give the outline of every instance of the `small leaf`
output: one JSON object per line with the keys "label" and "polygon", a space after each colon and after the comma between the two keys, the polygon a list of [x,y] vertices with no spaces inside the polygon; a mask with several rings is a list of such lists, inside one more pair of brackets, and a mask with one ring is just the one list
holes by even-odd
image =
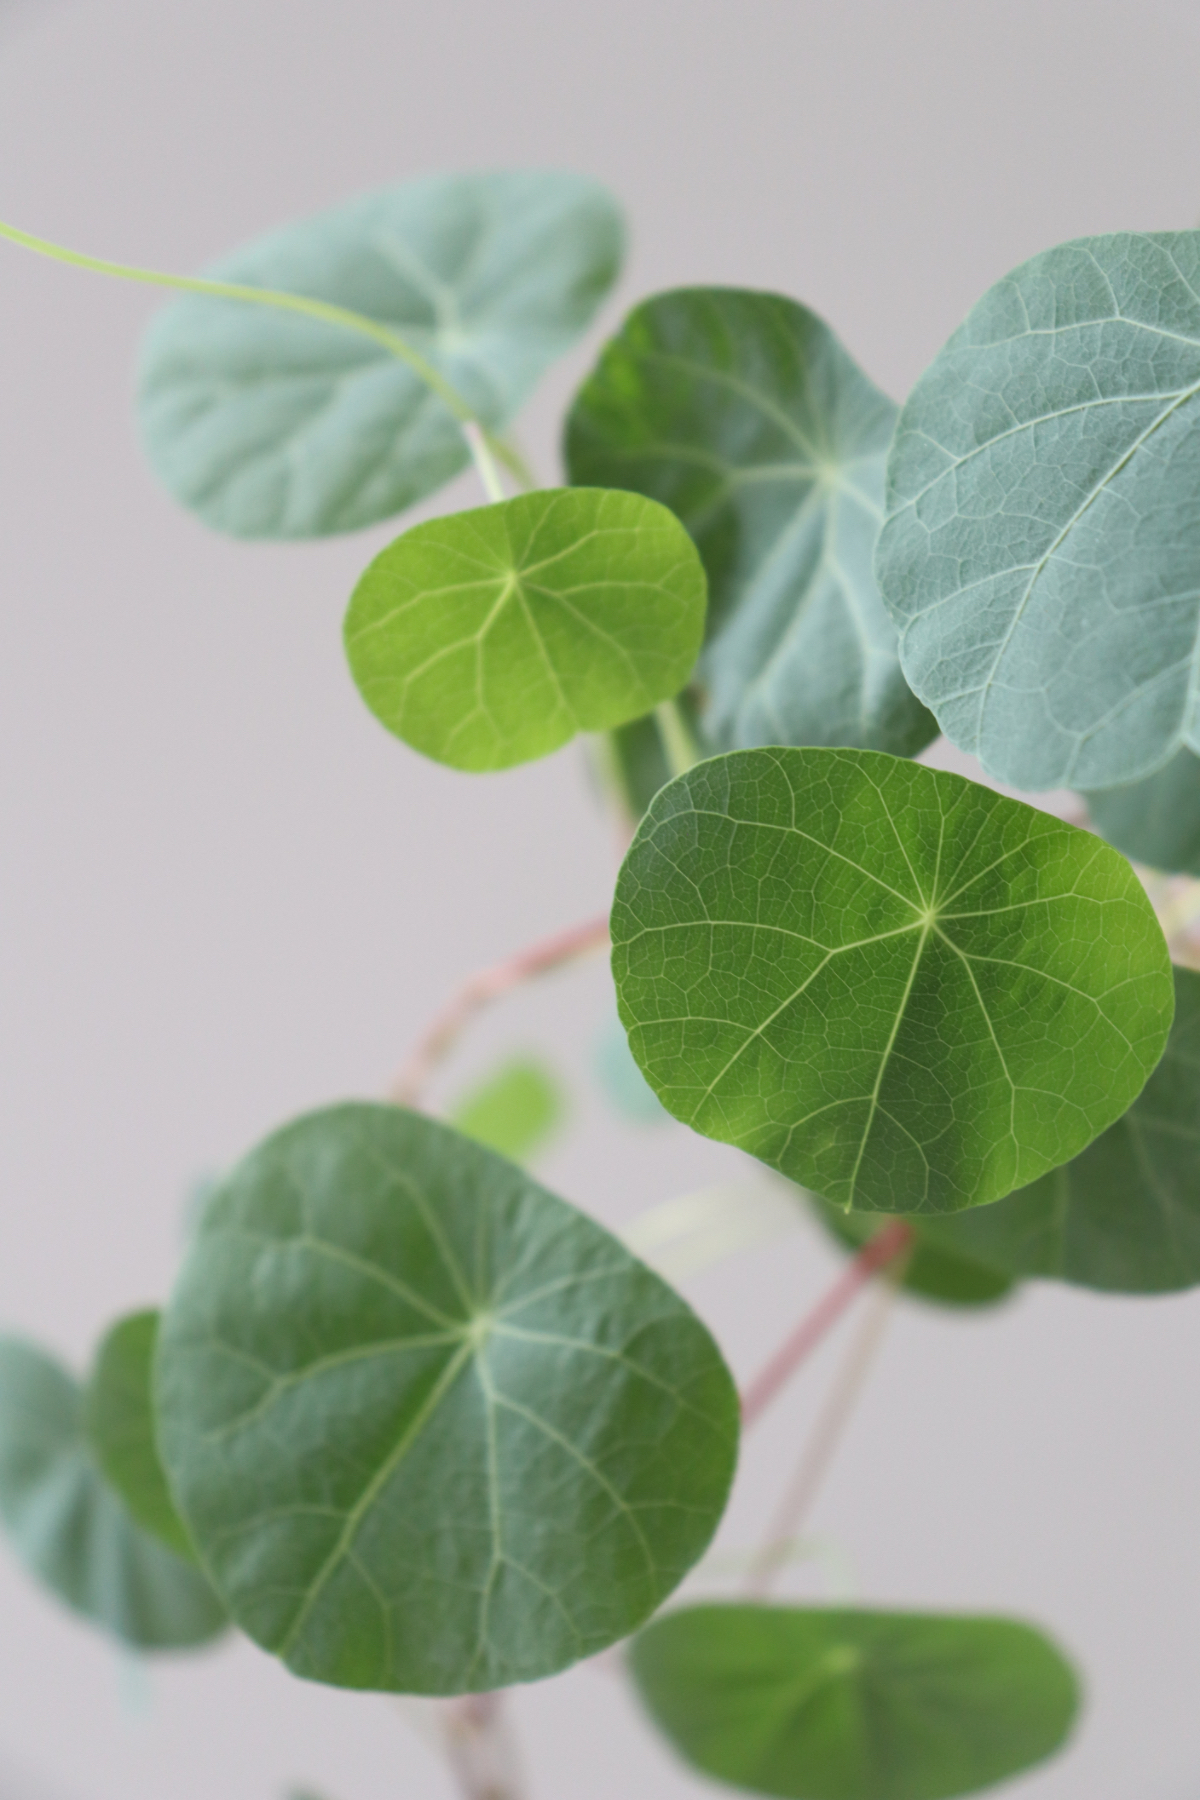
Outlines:
{"label": "small leaf", "polygon": [[567,459],[573,482],[629,488],[663,502],[680,516],[700,548],[710,583],[709,639],[696,673],[706,696],[699,721],[708,743],[720,749],[768,744],[850,744],[911,755],[937,734],[935,722],[909,691],[899,668],[895,630],[878,594],[871,562],[882,516],[885,457],[897,409],[867,378],[820,318],[789,298],[733,289],[696,288],[658,295],[633,311],[577,398],[567,428]]}
{"label": "small leaf", "polygon": [[1131,1293],[1171,1292],[1200,1285],[1200,973],[1178,967],[1174,971],[1176,1002],[1175,1020],[1163,1058],[1126,1114],[1072,1161],[1008,1197],[953,1220],[930,1221],[925,1229],[935,1242],[976,1257],[1010,1275],[1051,1277],[1103,1291]]}
{"label": "small leaf", "polygon": [[705,1135],[736,1144],[827,1199],[866,1211],[946,1212],[991,1201],[1071,1157],[1128,1107],[1163,1052],[1174,997],[1165,940],[1129,862],[1091,834],[952,774],[866,750],[740,751],[699,765],[657,795],[623,864],[612,917],[613,960],[620,1010],[638,1064],[669,1111]]}
{"label": "small leaf", "polygon": [[[1013,1278],[937,1240],[937,1221],[931,1221],[933,1234],[925,1231],[925,1221],[917,1221],[917,1241],[905,1264],[901,1285],[905,1291],[924,1299],[951,1306],[972,1307],[992,1305],[1009,1296],[1014,1286]],[[848,1250],[859,1250],[876,1232],[887,1215],[845,1211],[809,1193],[806,1198],[821,1224]],[[959,1218],[973,1218],[979,1209],[973,1209]]]}
{"label": "small leaf", "polygon": [[122,1640],[143,1649],[187,1648],[206,1642],[226,1627],[227,1615],[202,1574],[138,1524],[100,1470],[85,1431],[81,1390],[61,1367],[32,1346],[8,1337],[0,1340],[0,1519],[22,1564],[71,1607]]}
{"label": "small leaf", "polygon": [[566,1109],[564,1097],[555,1077],[540,1063],[525,1058],[510,1061],[464,1097],[451,1113],[450,1122],[461,1133],[516,1162],[528,1162],[562,1126]]}
{"label": "small leaf", "polygon": [[[296,538],[350,530],[390,517],[451,480],[470,460],[460,425],[422,379],[385,347],[352,330],[238,301],[190,297],[174,302],[153,324],[144,345],[140,382],[141,431],[151,464],[172,494],[217,529],[245,538]],[[623,230],[617,206],[603,188],[577,175],[553,171],[430,176],[369,195],[274,232],[216,264],[209,273],[223,281],[295,293],[353,310],[399,333],[462,396],[485,426],[497,430],[513,417],[544,371],[583,331],[620,268]]]}
{"label": "small leaf", "polygon": [[210,1204],[163,1322],[156,1373],[160,1447],[184,1518],[241,1626],[298,1674],[339,1686],[434,1694],[481,1690],[542,1677],[602,1649],[643,1623],[705,1549],[725,1505],[737,1446],[737,1394],[714,1343],[687,1305],[607,1233],[496,1155],[438,1123],[396,1107],[349,1104],[300,1119],[251,1152]]}
{"label": "small leaf", "polygon": [[603,1093],[615,1111],[630,1122],[640,1125],[654,1125],[668,1121],[670,1116],[643,1075],[629,1048],[625,1032],[615,1012],[596,1038],[594,1053],[594,1068]]}
{"label": "small leaf", "polygon": [[152,1362],[160,1315],[156,1309],[136,1313],[117,1322],[102,1340],[84,1396],[84,1423],[93,1451],[104,1475],[120,1495],[135,1520],[186,1560],[196,1562],[194,1549],[175,1508],[157,1450],[151,1390]]}
{"label": "small leaf", "polygon": [[1066,1660],[1042,1634],[1026,1624],[1003,1618],[710,1603],[673,1612],[640,1633],[629,1654],[634,1679],[650,1714],[684,1757],[703,1772],[748,1791],[798,1800],[943,1800],[990,1786],[1041,1762],[1064,1745],[1079,1707],[1078,1682]]}
{"label": "small leaf", "polygon": [[1085,796],[1092,821],[1106,839],[1131,858],[1161,871],[1200,875],[1200,758],[1183,748],[1153,776],[1127,786],[1090,792]]}
{"label": "small leaf", "polygon": [[884,597],[900,627],[903,670],[953,743],[977,755],[989,772],[1019,787],[1101,789],[1149,776],[1185,745],[1200,751],[1200,518],[1194,502],[1200,478],[1200,231],[1092,237],[1051,249],[1018,267],[984,296],[917,384],[901,414],[888,467],[888,519],[878,547],[877,570]]}
{"label": "small leaf", "polygon": [[546,755],[578,733],[620,725],[677,692],[691,670],[704,626],[705,585],[702,567],[686,533],[668,510],[634,495],[596,490],[543,490],[415,526],[382,552],[367,569],[354,592],[344,627],[350,669],[366,704],[390,731],[435,760],[469,771],[495,770]]}

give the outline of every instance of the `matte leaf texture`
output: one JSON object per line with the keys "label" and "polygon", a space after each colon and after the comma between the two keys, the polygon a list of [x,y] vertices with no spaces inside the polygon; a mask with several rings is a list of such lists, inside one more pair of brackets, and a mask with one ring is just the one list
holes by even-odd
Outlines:
{"label": "matte leaf texture", "polygon": [[[1005,1298],[1013,1291],[1014,1278],[928,1234],[924,1221],[918,1223],[916,1242],[905,1263],[901,1283],[903,1290],[926,1300],[954,1307],[990,1306]],[[857,1252],[879,1229],[884,1220],[880,1215],[848,1212],[808,1193],[805,1197],[820,1222],[844,1248]],[[978,1208],[957,1217],[971,1220]],[[935,1233],[938,1222],[932,1222]]]}
{"label": "matte leaf texture", "polygon": [[634,718],[678,692],[692,668],[703,631],[706,591],[703,567],[684,529],[667,509],[636,495],[583,488],[540,491],[417,525],[373,560],[354,591],[344,627],[350,669],[366,704],[390,731],[434,760],[474,772],[505,768],[550,753],[581,731],[605,730]]}
{"label": "matte leaf texture", "polygon": [[0,1520],[14,1550],[26,1568],[76,1611],[127,1643],[146,1650],[195,1647],[218,1635],[228,1623],[225,1611],[202,1574],[139,1525],[101,1472],[85,1430],[82,1395],[78,1384],[58,1364],[25,1342],[5,1337],[0,1340]]}
{"label": "matte leaf texture", "polygon": [[634,1677],[649,1712],[684,1757],[705,1773],[749,1791],[798,1800],[942,1800],[988,1787],[1040,1762],[1063,1746],[1077,1711],[1080,1692],[1073,1671],[1047,1638],[1026,1624],[1003,1618],[711,1603],[672,1612],[639,1635],[629,1652]]}
{"label": "matte leaf texture", "polygon": [[909,681],[955,744],[976,754],[991,773],[1022,788],[1105,788],[1149,776],[1184,745],[1200,750],[1200,380],[1200,231],[1092,237],[1051,249],[1020,266],[985,295],[921,379],[901,413],[888,466],[888,517],[876,564],[882,591],[901,628],[901,660]]}
{"label": "matte leaf texture", "polygon": [[613,964],[621,1016],[636,1060],[668,1110],[698,1131],[741,1147],[828,1200],[865,1211],[948,1212],[994,1200],[1072,1156],[1124,1112],[1163,1052],[1174,1006],[1166,941],[1128,861],[1091,834],[956,775],[866,750],[784,749],[734,752],[699,765],[657,795],[622,866],[612,918]]}
{"label": "matte leaf texture", "polygon": [[1200,759],[1184,748],[1153,776],[1127,786],[1090,792],[1085,796],[1092,821],[1101,834],[1129,857],[1159,870],[1200,876]]}
{"label": "matte leaf texture", "polygon": [[778,295],[699,287],[659,295],[634,310],[577,398],[567,428],[567,458],[572,481],[635,489],[670,506],[688,526],[703,556],[711,590],[709,640],[696,673],[706,696],[699,719],[708,744],[720,749],[768,744],[850,744],[911,755],[936,735],[936,723],[910,693],[899,668],[895,630],[878,594],[871,563],[882,517],[885,456],[897,408],[862,372],[826,325],[802,305]]}
{"label": "matte leaf texture", "polygon": [[1175,968],[1176,1013],[1164,1057],[1131,1107],[1113,1126],[1072,1161],[1001,1201],[953,1220],[931,1221],[926,1228],[934,1241],[969,1254],[1010,1275],[1050,1277],[1109,1292],[1146,1293],[1178,1291],[1200,1284],[1200,973]]}
{"label": "matte leaf texture", "polygon": [[450,1122],[459,1131],[516,1162],[526,1161],[542,1149],[562,1126],[566,1111],[565,1100],[556,1078],[541,1063],[528,1058],[511,1059],[470,1092],[454,1107]]}
{"label": "matte leaf texture", "polygon": [[101,1343],[84,1396],[84,1424],[102,1472],[121,1497],[135,1520],[186,1560],[196,1561],[193,1547],[172,1500],[157,1449],[152,1398],[152,1363],[160,1316],[154,1309],[124,1317],[111,1328]]}
{"label": "matte leaf texture", "polygon": [[503,1159],[438,1123],[396,1107],[350,1103],[305,1117],[268,1139],[239,1166],[211,1201],[161,1328],[157,1389],[160,1444],[179,1506],[239,1625],[299,1675],[339,1686],[433,1694],[481,1690],[549,1675],[627,1635],[649,1616],[706,1548],[725,1505],[736,1453],[738,1413],[735,1388],[712,1339],[685,1303],[612,1237]]}
{"label": "matte leaf texture", "polygon": [[654,795],[672,777],[656,716],[649,714],[619,727],[600,741],[598,754],[607,786],[616,789],[621,804],[628,817],[631,829],[639,822]]}
{"label": "matte leaf texture", "polygon": [[[215,528],[243,538],[301,538],[355,529],[393,515],[445,484],[470,461],[461,426],[421,377],[382,345],[350,329],[241,302],[193,296],[175,302],[151,325],[139,373],[141,427],[150,463],[173,495]],[[208,273],[223,281],[296,293],[358,312],[399,334],[453,387],[487,428],[501,429],[515,414],[544,371],[583,331],[620,269],[624,229],[614,200],[594,182],[566,172],[498,172],[427,177],[363,197],[272,233],[217,263]]]}

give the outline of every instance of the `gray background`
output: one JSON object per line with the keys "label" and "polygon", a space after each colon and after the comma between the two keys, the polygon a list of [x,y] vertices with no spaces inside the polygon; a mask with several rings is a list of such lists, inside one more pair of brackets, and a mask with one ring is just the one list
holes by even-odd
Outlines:
{"label": "gray background", "polygon": [[[340,1095],[374,1093],[459,974],[607,904],[614,857],[575,751],[502,777],[472,780],[427,765],[388,739],[357,702],[339,656],[340,614],[356,572],[386,532],[309,548],[240,547],[207,536],[158,492],[140,461],[130,417],[131,360],[153,297],[0,249],[0,1316],[81,1362],[109,1317],[164,1294],[177,1260],[186,1188],[292,1112]],[[980,291],[1017,261],[1059,239],[1125,227],[1185,227],[1200,218],[1200,13],[1173,0],[904,0],[607,0],[338,0],[13,0],[0,7],[0,216],[101,254],[186,270],[276,222],[426,168],[553,163],[597,174],[628,201],[636,246],[620,302],[662,285],[705,280],[779,288],[824,312],[876,379],[900,396]],[[1092,1707],[1068,1757],[1009,1792],[1061,1800],[1193,1800],[1200,1791],[1200,1427],[1195,1400],[1200,1311],[1191,1297],[1137,1303],[1043,1289],[970,1322],[906,1305],[813,1520],[838,1557],[833,1577],[803,1565],[793,1591],[1028,1612],[1059,1634],[1087,1667]],[[273,1800],[299,1779],[339,1800],[446,1800],[439,1763],[394,1702],[303,1687],[245,1643],[143,1670],[56,1608],[0,1553],[0,1800]],[[674,1128],[616,1127],[587,1084],[588,1045],[609,1004],[599,962],[514,1001],[475,1035],[447,1077],[447,1092],[507,1046],[542,1045],[569,1071],[578,1129],[545,1166],[546,1178],[609,1222],[742,1167],[733,1155]],[[645,1732],[616,1680],[587,1667],[518,1699],[535,1800],[672,1799],[704,1791]],[[690,1284],[740,1372],[750,1369],[837,1265],[810,1230]],[[726,1544],[751,1543],[822,1389],[821,1360],[750,1449]],[[557,414],[589,351],[548,381],[526,433],[545,478],[553,478]],[[442,501],[476,503],[467,481]]]}

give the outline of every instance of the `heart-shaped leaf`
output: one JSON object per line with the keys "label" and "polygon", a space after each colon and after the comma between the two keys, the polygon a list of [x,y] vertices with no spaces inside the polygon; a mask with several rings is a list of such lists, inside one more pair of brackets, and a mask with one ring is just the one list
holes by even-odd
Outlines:
{"label": "heart-shaped leaf", "polygon": [[[992,1305],[1008,1296],[1014,1287],[1013,1277],[937,1238],[936,1232],[939,1221],[916,1221],[916,1241],[903,1266],[901,1285],[906,1292],[945,1305],[967,1307]],[[858,1251],[873,1237],[885,1220],[882,1215],[846,1211],[812,1194],[805,1194],[811,1209],[829,1233],[846,1249]],[[978,1208],[956,1217],[973,1218]]]}
{"label": "heart-shaped leaf", "polygon": [[945,1212],[986,1203],[1068,1159],[1124,1112],[1161,1056],[1172,1017],[1173,993],[1166,941],[1128,861],[1091,834],[952,774],[864,750],[782,749],[736,752],[699,765],[656,796],[621,869],[612,919],[613,964],[622,1019],[639,1065],[669,1111],[699,1131],[747,1150],[802,1185],[846,1207],[912,1213]]}
{"label": "heart-shaped leaf", "polygon": [[174,1506],[158,1454],[152,1400],[152,1364],[160,1317],[158,1310],[147,1310],[120,1319],[101,1342],[84,1396],[84,1422],[91,1445],[102,1472],[120,1495],[137,1523],[189,1561],[196,1562],[194,1549]]}
{"label": "heart-shaped leaf", "polygon": [[367,705],[387,728],[422,753],[456,768],[475,771],[500,769],[547,754],[581,731],[603,730],[636,717],[680,690],[693,665],[703,630],[706,593],[703,567],[683,527],[667,509],[637,495],[588,489],[544,490],[417,525],[374,559],[355,589],[344,625],[350,669]]}
{"label": "heart-shaped leaf", "polygon": [[1184,748],[1156,773],[1142,781],[1122,787],[1090,792],[1085,796],[1092,821],[1105,838],[1131,858],[1162,871],[1200,875],[1200,758]]}
{"label": "heart-shaped leaf", "polygon": [[727,1604],[695,1606],[671,1613],[638,1635],[629,1654],[634,1679],[650,1714],[683,1756],[704,1773],[748,1791],[798,1800],[943,1800],[990,1786],[1038,1763],[1063,1746],[1080,1704],[1077,1678],[1061,1654],[1042,1634],[1026,1624],[1004,1618]]}
{"label": "heart-shaped leaf", "polygon": [[567,459],[572,481],[632,489],[668,504],[688,526],[704,558],[711,594],[708,642],[696,673],[706,696],[699,719],[707,741],[718,748],[774,744],[848,744],[912,754],[937,734],[935,722],[909,691],[898,664],[895,629],[879,598],[871,563],[882,517],[884,461],[897,412],[817,316],[786,297],[733,289],[697,288],[659,295],[634,310],[576,399],[567,431]]}
{"label": "heart-shaped leaf", "polygon": [[541,1063],[526,1057],[509,1060],[477,1086],[471,1089],[452,1110],[449,1120],[457,1130],[514,1161],[527,1162],[560,1130],[566,1111],[565,1099],[556,1078]]}
{"label": "heart-shaped leaf", "polygon": [[[460,423],[422,377],[381,344],[352,330],[238,301],[192,296],[175,302],[153,323],[145,344],[140,375],[140,425],[151,464],[172,494],[217,529],[245,538],[296,538],[351,530],[391,516],[450,481],[469,461]],[[623,233],[620,214],[606,191],[578,175],[556,172],[494,172],[428,177],[371,195],[277,231],[215,264],[210,274],[226,282],[298,294],[359,313],[400,335],[464,401],[483,425],[497,430],[512,418],[546,368],[585,328],[620,268]]]}
{"label": "heart-shaped leaf", "polygon": [[191,1647],[211,1639],[227,1626],[227,1614],[200,1571],[142,1528],[101,1471],[85,1428],[83,1396],[77,1383],[55,1362],[27,1343],[0,1338],[0,1519],[16,1553],[29,1570],[75,1610],[124,1641],[146,1650]]}
{"label": "heart-shaped leaf", "polygon": [[929,1221],[923,1228],[934,1243],[971,1255],[1009,1275],[1049,1277],[1104,1291],[1132,1293],[1170,1292],[1200,1285],[1200,973],[1175,968],[1176,1013],[1165,1054],[1128,1112],[1073,1160],[1003,1200],[952,1220]]}
{"label": "heart-shaped leaf", "polygon": [[211,1200],[161,1328],[157,1389],[160,1447],[185,1521],[240,1625],[299,1674],[339,1686],[451,1694],[539,1678],[598,1651],[643,1623],[705,1549],[725,1505],[737,1445],[737,1394],[714,1343],[684,1302],[604,1231],[498,1156],[444,1126],[396,1107],[349,1104],[306,1117],[267,1140],[236,1169]]}
{"label": "heart-shaped leaf", "polygon": [[954,743],[978,756],[988,771],[1022,788],[1105,788],[1151,775],[1184,744],[1200,751],[1200,517],[1194,503],[1200,479],[1200,231],[1088,238],[1037,255],[990,289],[921,378],[901,414],[888,467],[888,520],[879,543],[877,570],[885,599],[901,628],[901,659],[908,679]]}

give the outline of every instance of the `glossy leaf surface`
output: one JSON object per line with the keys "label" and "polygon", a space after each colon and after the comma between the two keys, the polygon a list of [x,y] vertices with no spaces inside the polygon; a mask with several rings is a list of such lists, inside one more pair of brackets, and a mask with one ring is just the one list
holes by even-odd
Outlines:
{"label": "glossy leaf surface", "polygon": [[545,755],[581,731],[604,730],[636,717],[679,690],[691,670],[703,631],[706,592],[702,565],[685,531],[668,510],[636,495],[587,489],[541,491],[416,526],[380,553],[355,589],[344,627],[351,672],[367,705],[388,729],[428,756],[463,770],[495,770]]}
{"label": "glossy leaf surface", "polygon": [[698,1131],[739,1146],[826,1199],[867,1211],[946,1212],[991,1201],[1071,1157],[1124,1111],[1161,1055],[1171,1021],[1174,997],[1165,940],[1128,861],[1090,834],[952,774],[864,750],[739,751],[701,764],[657,795],[622,867],[612,919],[613,963],[622,1020],[639,1065],[668,1110]]}
{"label": "glossy leaf surface", "polygon": [[[393,515],[443,485],[470,461],[460,425],[420,376],[379,343],[346,328],[237,301],[192,296],[175,302],[153,323],[145,344],[139,381],[142,434],[151,463],[172,494],[216,528],[242,538],[297,538],[355,529]],[[620,268],[623,232],[616,204],[601,187],[577,175],[554,171],[430,176],[359,199],[278,230],[220,261],[209,273],[224,281],[300,294],[353,310],[400,334],[464,399],[484,425],[497,429],[511,419],[546,368],[583,331]]]}
{"label": "glossy leaf surface", "polygon": [[84,1421],[94,1454],[106,1478],[119,1493],[137,1523],[158,1537],[179,1555],[194,1563],[195,1553],[170,1494],[157,1448],[152,1400],[152,1364],[160,1316],[157,1310],[146,1310],[121,1319],[107,1333],[98,1350],[84,1397]]}
{"label": "glossy leaf surface", "polygon": [[[917,1221],[917,1240],[905,1263],[901,1286],[905,1292],[946,1305],[968,1307],[992,1305],[1008,1296],[1014,1286],[1013,1277],[936,1239],[923,1229],[925,1221]],[[858,1251],[879,1229],[884,1215],[848,1212],[813,1195],[805,1195],[812,1210],[829,1233],[847,1250]],[[977,1209],[973,1209],[960,1217],[971,1218]]]}
{"label": "glossy leaf surface", "polygon": [[506,1063],[466,1095],[451,1112],[450,1122],[457,1130],[516,1162],[524,1162],[543,1148],[563,1124],[566,1110],[564,1096],[552,1073],[539,1062],[520,1057]]}
{"label": "glossy leaf surface", "polygon": [[901,414],[888,467],[888,515],[876,564],[884,596],[901,629],[901,657],[908,679],[954,743],[978,756],[987,770],[1019,787],[1098,789],[1151,775],[1184,744],[1200,750],[1200,518],[1194,499],[1200,480],[1200,231],[1091,237],[1037,255],[990,289],[921,378]]}
{"label": "glossy leaf surface", "polygon": [[995,1268],[1014,1275],[1050,1277],[1105,1291],[1133,1293],[1169,1292],[1200,1284],[1200,973],[1175,968],[1176,1013],[1165,1054],[1132,1106],[1111,1128],[1066,1165],[1004,1199],[954,1220],[931,1221],[927,1228],[934,1241],[978,1257]]}
{"label": "glossy leaf surface", "polygon": [[879,597],[871,562],[882,517],[884,462],[897,411],[816,315],[788,298],[733,289],[699,288],[661,294],[635,309],[575,401],[567,432],[568,467],[574,482],[631,488],[669,505],[687,525],[704,557],[711,595],[708,642],[696,674],[706,697],[699,718],[708,743],[718,748],[776,744],[849,744],[911,754],[936,735],[936,723],[911,694],[899,669],[894,626]]}
{"label": "glossy leaf surface", "polygon": [[11,1545],[28,1570],[75,1610],[127,1643],[145,1649],[189,1648],[211,1639],[227,1625],[226,1613],[202,1574],[138,1524],[99,1467],[86,1432],[81,1388],[57,1363],[26,1343],[0,1338],[0,1519]]}
{"label": "glossy leaf surface", "polygon": [[244,1630],[298,1674],[336,1685],[430,1694],[485,1689],[548,1675],[629,1633],[659,1605],[707,1545],[725,1504],[736,1450],[738,1401],[713,1340],[684,1303],[613,1238],[506,1161],[444,1126],[396,1107],[350,1104],[306,1117],[267,1140],[238,1167],[211,1201],[161,1328],[157,1389],[162,1453],[184,1518]]}
{"label": "glossy leaf surface", "polygon": [[1127,786],[1092,792],[1085,796],[1092,821],[1105,838],[1132,859],[1162,871],[1200,876],[1200,758],[1184,748],[1153,776]]}
{"label": "glossy leaf surface", "polygon": [[629,1653],[634,1678],[651,1715],[685,1758],[702,1771],[748,1791],[800,1800],[939,1800],[980,1790],[1032,1766],[1060,1749],[1070,1730],[1080,1699],[1074,1674],[1059,1652],[1036,1629],[1004,1618],[745,1605],[703,1605],[672,1612],[639,1635]]}

